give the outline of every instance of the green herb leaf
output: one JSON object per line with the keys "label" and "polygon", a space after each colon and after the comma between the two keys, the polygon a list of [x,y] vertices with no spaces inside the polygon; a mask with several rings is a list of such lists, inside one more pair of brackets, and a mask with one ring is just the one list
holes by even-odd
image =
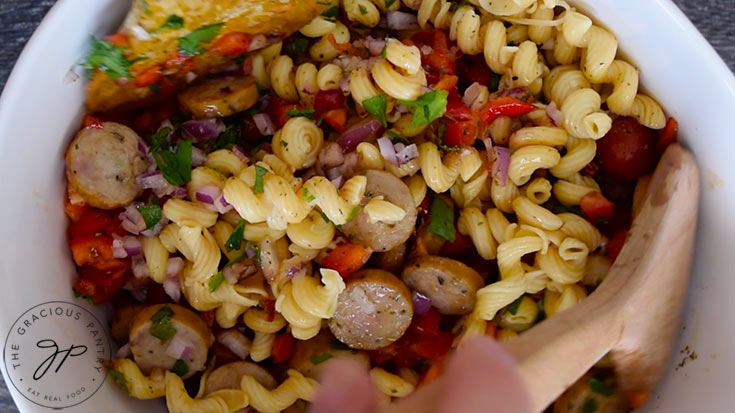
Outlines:
{"label": "green herb leaf", "polygon": [[177,331],[171,322],[171,316],[173,315],[173,311],[170,306],[164,304],[151,318],[152,324],[150,328],[150,334],[164,342],[172,338],[176,335]]}
{"label": "green herb leaf", "polygon": [[224,276],[222,271],[219,271],[209,279],[208,284],[208,285],[210,292],[212,292],[216,291],[223,282],[224,280]]}
{"label": "green herb leaf", "polygon": [[259,165],[255,165],[256,175],[255,185],[253,191],[256,194],[260,194],[264,192],[263,179],[264,175],[268,173],[268,169],[265,168]]}
{"label": "green herb leaf", "polygon": [[612,389],[602,380],[598,379],[594,377],[588,377],[588,383],[590,387],[593,392],[607,396],[610,396],[612,393]]}
{"label": "green herb leaf", "polygon": [[335,338],[332,342],[331,347],[329,347],[333,350],[350,350],[350,349],[347,345],[336,339]]}
{"label": "green herb leaf", "polygon": [[382,59],[386,59],[387,53],[387,45],[382,48],[380,55]]}
{"label": "green herb leaf", "polygon": [[397,0],[385,0],[385,5],[386,9],[391,7],[395,2]]}
{"label": "green herb leaf", "polygon": [[149,152],[152,153],[168,145],[168,136],[172,133],[172,129],[169,127],[163,127],[154,133],[146,137],[146,141],[149,143],[150,147]]}
{"label": "green herb leaf", "polygon": [[212,151],[215,151],[219,149],[232,149],[237,142],[240,136],[240,131],[239,127],[235,124],[231,124],[226,127],[225,131],[219,134],[217,138],[213,141],[212,146]]}
{"label": "green herb leaf", "polygon": [[307,188],[303,188],[303,191],[302,191],[304,199],[308,202],[315,200],[315,196],[309,192]]}
{"label": "green herb leaf", "polygon": [[280,143],[284,148],[288,147],[288,142],[287,142],[283,140],[281,140]]}
{"label": "green herb leaf", "polygon": [[591,397],[589,397],[585,399],[585,400],[581,410],[581,413],[594,413],[598,410],[598,405],[596,399]]}
{"label": "green herb leaf", "polygon": [[331,221],[324,212],[320,212],[320,214],[323,220],[327,223],[331,223]]}
{"label": "green herb leaf", "polygon": [[353,207],[348,216],[346,222],[350,222],[356,218],[360,211],[361,207],[360,205],[357,205]]}
{"label": "green herb leaf", "polygon": [[255,244],[250,241],[248,241],[246,248],[252,248],[255,252],[254,257],[259,266],[261,265],[261,252],[259,246]]}
{"label": "green herb leaf", "polygon": [[129,388],[128,388],[126,379],[123,373],[109,368],[107,372],[114,381],[126,394],[130,394]]}
{"label": "green herb leaf", "polygon": [[169,16],[168,18],[156,32],[159,32],[168,29],[175,30],[183,28],[184,23],[183,19],[179,16],[174,14]]}
{"label": "green herb leaf", "polygon": [[290,54],[305,54],[308,49],[309,43],[309,39],[304,37],[296,37],[286,43],[284,47],[284,52]]}
{"label": "green herb leaf", "polygon": [[73,288],[72,289],[74,297],[78,298],[82,298],[87,300],[90,305],[95,305],[94,301],[91,296],[85,295],[80,293]]}
{"label": "green herb leaf", "polygon": [[106,73],[111,79],[115,80],[119,78],[127,78],[132,79],[134,78],[129,69],[132,64],[123,54],[124,47],[118,47],[109,42],[91,36],[91,44],[90,53],[82,64],[82,66],[91,71],[98,69]]}
{"label": "green herb leaf", "polygon": [[172,372],[181,377],[182,377],[188,373],[189,369],[188,365],[181,359],[177,359],[172,368],[171,369]]}
{"label": "green herb leaf", "polygon": [[162,210],[160,206],[156,204],[151,204],[149,205],[141,205],[136,207],[136,208],[142,216],[146,225],[146,229],[150,229],[154,228],[157,223],[161,220],[162,216]]}
{"label": "green herb leaf", "polygon": [[185,184],[190,181],[191,177],[192,161],[192,141],[183,141],[178,144],[177,149],[175,153],[167,150],[160,151],[152,154],[163,176],[171,185],[180,186]]}
{"label": "green herb leaf", "polygon": [[520,305],[523,299],[523,295],[510,304],[506,308],[508,312],[513,315],[516,315]]}
{"label": "green herb leaf", "polygon": [[573,213],[578,215],[582,215],[581,209],[577,206],[573,206],[569,207],[559,204],[558,204],[553,207],[553,209],[556,214],[565,213]]}
{"label": "green herb leaf", "polygon": [[323,12],[321,16],[326,20],[328,21],[335,22],[337,19],[339,15],[339,6],[333,6]]}
{"label": "green herb leaf", "polygon": [[407,145],[410,144],[410,140],[405,137],[392,130],[387,130],[386,133],[391,139],[391,140],[394,144],[397,143],[403,143]]}
{"label": "green herb leaf", "polygon": [[387,108],[387,94],[382,94],[365,100],[362,103],[365,110],[372,115],[377,117],[383,126],[387,126],[386,112]]}
{"label": "green herb leaf", "polygon": [[322,363],[334,357],[331,353],[327,352],[321,354],[312,356],[310,360],[312,364],[317,365]]}
{"label": "green herb leaf", "polygon": [[433,200],[430,213],[429,231],[441,237],[450,242],[455,241],[454,212],[453,206],[444,201],[442,198],[437,196]]}
{"label": "green herb leaf", "polygon": [[230,251],[239,249],[241,247],[243,240],[245,224],[245,220],[241,220],[236,226],[228,239],[225,244],[225,247],[228,252]]}
{"label": "green herb leaf", "polygon": [[400,103],[410,107],[415,107],[416,109],[413,115],[411,126],[413,128],[418,128],[427,125],[444,114],[447,103],[448,92],[444,90],[434,90],[424,94],[414,101],[407,101],[399,100]]}
{"label": "green herb leaf", "polygon": [[211,42],[219,33],[223,26],[222,22],[217,24],[214,24],[203,26],[180,38],[178,42],[179,46],[179,52],[186,56],[193,56],[206,50],[201,45]]}
{"label": "green herb leaf", "polygon": [[302,116],[312,120],[314,119],[314,114],[315,110],[311,108],[304,109],[292,108],[292,109],[288,111],[285,115],[291,117],[298,117]]}
{"label": "green herb leaf", "polygon": [[362,15],[366,15],[368,12],[366,8],[362,5],[358,5],[359,10]]}
{"label": "green herb leaf", "polygon": [[465,0],[460,3],[452,3],[449,10],[453,12],[457,11],[460,7],[464,6],[469,4],[469,1]]}
{"label": "green herb leaf", "polygon": [[494,92],[498,90],[501,78],[501,75],[498,74],[494,72],[491,73],[491,79],[488,88],[490,92]]}

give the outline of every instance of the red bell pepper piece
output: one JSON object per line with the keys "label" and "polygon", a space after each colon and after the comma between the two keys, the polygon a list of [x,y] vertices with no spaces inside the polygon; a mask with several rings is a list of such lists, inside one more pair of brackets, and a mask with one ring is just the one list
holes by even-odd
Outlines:
{"label": "red bell pepper piece", "polygon": [[678,132],[678,121],[674,117],[670,117],[667,122],[661,134],[658,144],[658,151],[662,152],[672,143],[677,142]]}
{"label": "red bell pepper piece", "polygon": [[580,207],[582,211],[590,220],[595,221],[598,219],[608,220],[612,218],[615,211],[614,204],[604,197],[602,193],[595,191],[587,193],[581,200]]}
{"label": "red bell pepper piece", "polygon": [[99,233],[109,233],[116,225],[116,219],[114,218],[107,212],[96,208],[84,208],[77,221],[71,224],[68,230],[69,235],[71,239],[84,235],[93,235]]}
{"label": "red bell pepper piece", "polygon": [[336,109],[345,109],[345,98],[340,89],[333,89],[331,90],[320,90],[315,97],[314,106],[315,111],[320,114]]}
{"label": "red bell pepper piece", "polygon": [[240,32],[231,32],[222,36],[213,42],[210,48],[210,51],[216,52],[225,56],[236,56],[248,51],[252,40],[252,36],[246,33]]}
{"label": "red bell pepper piece", "polygon": [[130,262],[114,258],[112,250],[112,237],[100,234],[88,234],[71,239],[70,244],[74,261],[79,267],[88,266],[100,270],[112,270],[122,268],[129,264]]}
{"label": "red bell pepper piece", "polygon": [[94,303],[98,304],[109,301],[122,286],[126,283],[130,276],[129,265],[122,268],[107,270],[100,270],[89,267],[83,267],[79,273],[80,277],[74,287],[74,290],[79,294],[91,298]]}
{"label": "red bell pepper piece", "polygon": [[275,300],[273,299],[263,299],[262,298],[261,303],[264,309],[267,314],[267,321],[271,322],[274,321],[276,313],[275,306]]}
{"label": "red bell pepper piece", "polygon": [[343,132],[346,128],[345,129],[347,118],[347,111],[344,107],[340,109],[332,109],[325,113],[322,117],[330,126],[339,132]]}
{"label": "red bell pepper piece", "polygon": [[120,33],[113,33],[103,37],[103,40],[108,42],[112,44],[117,47],[129,47],[129,40],[126,34]]}
{"label": "red bell pepper piece", "polygon": [[530,103],[508,96],[504,96],[487,103],[481,110],[480,113],[481,118],[489,125],[497,118],[501,116],[508,116],[512,117],[526,114],[536,109],[536,107]]}
{"label": "red bell pepper piece", "polygon": [[615,261],[621,251],[630,230],[631,229],[627,228],[616,233],[610,240],[607,245],[607,257],[613,262]]}
{"label": "red bell pepper piece", "polygon": [[452,242],[448,242],[443,245],[441,251],[441,255],[453,255],[458,254],[467,250],[471,249],[474,245],[470,237],[461,233],[455,229],[455,240]]}
{"label": "red bell pepper piece", "polygon": [[294,351],[295,341],[292,335],[288,332],[284,332],[276,336],[272,349],[271,354],[274,362],[278,363],[289,360],[293,355]]}
{"label": "red bell pepper piece", "polygon": [[473,144],[477,135],[477,129],[475,120],[455,121],[448,120],[444,122],[445,126],[445,130],[441,139],[443,144],[451,147],[462,146],[468,146]]}
{"label": "red bell pepper piece", "polygon": [[290,117],[285,114],[293,109],[297,109],[297,105],[289,102],[279,97],[277,97],[270,100],[266,109],[266,111],[271,119],[275,126],[280,129],[285,125],[290,118]]}
{"label": "red bell pepper piece", "polygon": [[346,243],[338,246],[328,254],[322,261],[322,266],[338,271],[342,277],[347,277],[361,268],[369,259],[373,249],[352,243]]}
{"label": "red bell pepper piece", "polygon": [[162,71],[160,66],[156,65],[148,68],[137,74],[135,78],[135,86],[139,88],[148,87],[156,84],[160,81],[163,76]]}

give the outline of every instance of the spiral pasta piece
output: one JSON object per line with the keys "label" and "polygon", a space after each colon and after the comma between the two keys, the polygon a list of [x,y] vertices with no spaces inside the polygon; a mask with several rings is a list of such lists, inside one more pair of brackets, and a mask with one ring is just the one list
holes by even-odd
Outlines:
{"label": "spiral pasta piece", "polygon": [[274,154],[294,169],[297,170],[307,168],[315,164],[319,152],[323,144],[324,139],[322,130],[318,127],[314,121],[310,120],[305,117],[300,116],[289,119],[283,127],[274,134],[272,144]]}
{"label": "spiral pasta piece", "polygon": [[288,378],[275,389],[271,390],[264,387],[255,377],[247,375],[241,379],[241,389],[249,396],[250,405],[258,411],[265,413],[277,413],[286,409],[299,399],[311,401],[316,391],[318,384],[314,379],[305,377],[297,371],[292,369],[287,371]]}
{"label": "spiral pasta piece", "polygon": [[192,413],[196,412],[209,413],[227,413],[248,407],[249,401],[247,393],[242,390],[221,389],[201,398],[194,399],[189,396],[182,379],[174,373],[166,371],[165,375],[166,403],[170,412]]}

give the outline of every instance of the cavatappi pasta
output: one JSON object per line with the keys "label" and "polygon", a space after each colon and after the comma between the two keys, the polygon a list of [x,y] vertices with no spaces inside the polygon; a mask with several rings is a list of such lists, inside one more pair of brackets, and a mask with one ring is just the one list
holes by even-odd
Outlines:
{"label": "cavatappi pasta", "polygon": [[[625,239],[625,232],[644,202],[651,171],[660,155],[659,138],[670,141],[671,128],[660,104],[640,90],[639,69],[620,55],[615,35],[563,0],[450,1],[446,0],[333,0],[319,3],[322,14],[286,37],[255,39],[244,33],[215,34],[197,46],[220,53],[231,66],[212,76],[181,73],[191,85],[170,84],[168,70],[186,70],[186,64],[121,76],[160,95],[154,104],[118,113],[90,113],[67,151],[69,242],[80,276],[74,292],[96,303],[113,301],[117,313],[111,329],[121,349],[107,367],[111,378],[133,398],[163,399],[173,412],[304,411],[318,389],[318,373],[329,358],[350,357],[365,365],[383,404],[409,395],[428,380],[426,373],[466,338],[483,334],[508,343],[538,323],[579,303],[602,283]],[[146,58],[108,44],[125,62]],[[431,332],[426,330],[426,319],[440,320]],[[557,401],[553,411],[575,411]]]}

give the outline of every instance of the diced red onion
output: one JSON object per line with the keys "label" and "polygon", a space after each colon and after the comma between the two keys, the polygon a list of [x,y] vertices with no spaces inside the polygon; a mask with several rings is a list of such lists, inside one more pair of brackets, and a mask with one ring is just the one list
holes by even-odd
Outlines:
{"label": "diced red onion", "polygon": [[344,179],[342,175],[339,176],[329,181],[338,189],[340,188],[342,184]]}
{"label": "diced red onion", "polygon": [[129,83],[130,79],[125,77],[120,77],[114,81],[119,86],[123,86]]}
{"label": "diced red onion", "polygon": [[235,329],[229,329],[218,334],[217,341],[227,348],[240,358],[245,359],[249,354],[251,344],[250,340],[237,330]]}
{"label": "diced red onion", "polygon": [[181,273],[184,268],[185,264],[182,258],[178,257],[168,258],[167,267],[167,271],[166,273],[168,277],[174,277]]}
{"label": "diced red onion", "polygon": [[559,109],[554,101],[553,101],[547,105],[545,111],[547,115],[551,119],[555,126],[561,126],[564,122],[564,118],[563,114]]}
{"label": "diced red onion", "polygon": [[180,187],[176,187],[172,193],[169,195],[173,198],[179,199],[184,198],[188,195],[186,188]]}
{"label": "diced red onion", "polygon": [[288,277],[292,277],[302,271],[303,267],[304,266],[298,266],[294,265],[287,270],[285,274]]}
{"label": "diced red onion", "polygon": [[246,255],[248,258],[252,258],[254,257],[256,253],[255,249],[250,246],[249,245],[246,249]]}
{"label": "diced red onion", "polygon": [[399,151],[398,150],[398,146],[400,143],[395,146],[397,153],[396,155],[399,166],[404,164],[414,159],[418,158],[419,154],[416,143],[406,146]]}
{"label": "diced red onion", "polygon": [[215,200],[221,195],[221,191],[218,187],[211,185],[205,185],[195,191],[195,196],[196,200],[206,204],[213,205]]}
{"label": "diced red onion", "polygon": [[124,250],[125,250],[128,256],[135,256],[141,254],[142,250],[142,246],[140,242],[136,237],[132,236],[125,236],[122,240]]}
{"label": "diced red onion", "polygon": [[471,108],[479,96],[484,86],[478,82],[474,82],[466,89],[463,97],[462,98],[463,103]]}
{"label": "diced red onion", "polygon": [[206,158],[206,154],[202,150],[197,147],[193,146],[195,147],[192,147],[192,166],[195,167],[200,166],[205,163]]}
{"label": "diced red onion", "polygon": [[227,267],[223,270],[223,274],[228,283],[232,284],[236,284],[240,279],[244,278],[257,272],[257,267],[253,264],[251,260],[245,260]]}
{"label": "diced red onion", "polygon": [[171,277],[167,277],[162,284],[163,288],[166,293],[174,302],[179,303],[181,296],[181,286],[179,278],[175,276]]}
{"label": "diced red onion", "polygon": [[252,51],[263,48],[264,47],[268,45],[268,42],[265,36],[261,34],[260,34],[253,37],[249,45],[248,51]]}
{"label": "diced red onion", "polygon": [[416,14],[398,11],[389,10],[386,15],[387,25],[389,29],[394,30],[417,30],[420,28],[417,21],[417,16]]}
{"label": "diced red onion", "polygon": [[123,240],[119,238],[114,238],[112,244],[112,248],[113,256],[114,258],[123,259],[128,257],[128,252],[124,249],[123,244]]}
{"label": "diced red onion", "polygon": [[116,354],[116,358],[128,358],[132,357],[132,354],[129,343],[126,343],[126,344],[122,346],[117,350]]}
{"label": "diced red onion", "polygon": [[253,63],[252,58],[253,57],[249,56],[243,61],[242,68],[242,73],[244,76],[248,76],[252,73],[253,67]]}
{"label": "diced red onion", "polygon": [[426,45],[422,45],[424,46],[421,46],[421,52],[425,55],[429,55],[431,54],[433,50],[431,46]]}
{"label": "diced red onion", "polygon": [[127,231],[133,234],[138,235],[141,231],[145,230],[146,226],[142,216],[136,207],[141,203],[134,203],[125,208],[125,209],[119,216],[121,222],[121,226]]}
{"label": "diced red onion", "polygon": [[378,131],[381,127],[380,122],[374,118],[369,118],[365,121],[359,122],[346,131],[339,137],[337,142],[343,149],[343,153],[353,152],[359,144],[372,134]]}
{"label": "diced red onion", "polygon": [[528,88],[526,87],[516,87],[518,88],[513,88],[504,90],[500,92],[499,96],[507,96],[512,97],[518,99],[523,99],[523,98],[528,96],[530,92]]}
{"label": "diced red onion", "polygon": [[249,156],[247,154],[243,148],[238,145],[234,145],[232,149],[233,154],[241,161],[244,163],[248,163],[250,160]]}
{"label": "diced red onion", "polygon": [[275,134],[275,126],[272,121],[270,117],[267,113],[261,113],[253,115],[253,120],[261,135],[265,136],[269,136]]}
{"label": "diced red onion", "polygon": [[69,69],[69,70],[65,75],[62,80],[63,84],[67,85],[75,82],[80,79],[80,76],[76,73],[75,72],[73,67]]}
{"label": "diced red onion", "polygon": [[189,354],[190,356],[193,346],[188,340],[184,339],[182,334],[177,334],[171,339],[165,351],[166,355],[167,355],[175,359],[185,359]]}
{"label": "diced red onion", "polygon": [[492,168],[492,176],[497,179],[501,186],[503,186],[507,183],[510,153],[508,148],[496,146],[493,148],[494,156]]}
{"label": "diced red onion", "polygon": [[136,278],[141,279],[146,278],[150,276],[150,272],[148,267],[143,256],[140,255],[132,257],[132,269],[133,273]]}
{"label": "diced red onion", "polygon": [[192,72],[188,72],[185,76],[185,82],[188,84],[192,83],[198,76],[196,73]]}
{"label": "diced red onion", "polygon": [[160,171],[154,171],[139,175],[136,179],[139,185],[140,185],[145,189],[152,189],[156,196],[161,197],[169,195],[175,192],[178,188],[168,183]]}
{"label": "diced red onion", "polygon": [[148,289],[144,287],[145,288],[132,288],[132,287],[129,281],[123,288],[127,290],[135,300],[139,302],[143,302],[145,301],[147,297]]}
{"label": "diced red onion", "polygon": [[220,194],[214,201],[213,207],[214,206],[218,213],[223,214],[227,213],[228,212],[233,209],[233,206],[225,199],[224,194]]}
{"label": "diced red onion", "polygon": [[223,122],[218,118],[211,118],[213,119],[197,120],[192,120],[185,122],[181,125],[181,129],[185,136],[189,137],[196,141],[206,140],[216,138],[220,133],[224,132],[226,128]]}
{"label": "diced red onion", "polygon": [[390,139],[386,136],[385,136],[378,139],[377,141],[381,154],[386,161],[394,165],[398,165],[398,162],[394,146]]}
{"label": "diced red onion", "polygon": [[395,152],[398,153],[403,150],[406,146],[406,145],[401,142],[397,142],[399,143],[395,143],[394,146]]}
{"label": "diced red onion", "polygon": [[351,92],[350,91],[350,86],[348,78],[347,79],[346,77],[341,79],[339,83],[339,87],[342,92],[344,96],[349,96]]}
{"label": "diced red onion", "polygon": [[339,166],[328,169],[326,172],[326,177],[330,180],[332,180],[340,176],[341,176],[341,171]]}
{"label": "diced red onion", "polygon": [[413,308],[415,313],[421,315],[425,315],[429,310],[431,306],[431,300],[427,297],[417,291],[413,291],[412,296]]}
{"label": "diced red onion", "polygon": [[383,49],[387,43],[384,39],[375,39],[369,36],[368,35],[367,42],[367,47],[372,55],[377,56],[381,54]]}

